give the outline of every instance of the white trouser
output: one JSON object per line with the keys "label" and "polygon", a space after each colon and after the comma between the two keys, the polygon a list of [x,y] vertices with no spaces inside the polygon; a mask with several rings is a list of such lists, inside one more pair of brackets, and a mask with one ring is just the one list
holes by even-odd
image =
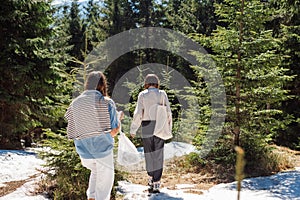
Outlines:
{"label": "white trouser", "polygon": [[95,200],[109,200],[110,198],[111,189],[112,189],[114,181],[114,171],[113,156],[113,152],[107,156],[103,158],[93,159],[85,159],[81,158],[82,165],[87,168],[91,170],[91,172],[89,180],[89,184],[87,192],[87,197],[90,198],[95,198]]}

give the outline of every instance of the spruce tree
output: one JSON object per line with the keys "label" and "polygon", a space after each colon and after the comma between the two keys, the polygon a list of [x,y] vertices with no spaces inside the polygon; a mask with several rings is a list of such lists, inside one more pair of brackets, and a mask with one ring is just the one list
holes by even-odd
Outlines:
{"label": "spruce tree", "polygon": [[[85,28],[86,28],[83,23],[81,16],[80,11],[78,0],[73,0],[71,6],[69,16],[69,21],[68,34],[71,36],[69,42],[68,42],[72,47],[69,52],[70,56],[71,56],[76,60],[83,61],[84,59],[85,45]],[[76,66],[78,67],[79,65],[75,63],[71,63],[68,65],[72,66]]]}
{"label": "spruce tree", "polygon": [[43,1],[20,1],[8,0],[1,3],[0,7],[1,11],[0,15],[0,50],[0,69],[1,73],[0,86],[0,110],[1,114],[0,123],[0,148],[21,148],[20,140],[25,134],[30,134],[32,129],[36,127],[43,127],[49,116],[49,111],[54,101],[54,95],[57,91],[56,89],[59,76],[57,73],[57,69],[54,64],[56,60],[51,43],[51,37],[53,36],[52,23],[52,12],[50,3]]}
{"label": "spruce tree", "polygon": [[131,4],[130,2],[123,0],[115,0],[111,1],[107,0],[108,1],[104,1],[104,5],[102,9],[102,16],[101,20],[103,21],[105,26],[103,26],[104,29],[108,35],[108,37],[119,33],[126,30],[133,28],[135,28],[135,25],[133,21],[134,18],[132,9]]}
{"label": "spruce tree", "polygon": [[[282,114],[282,110],[279,109],[281,104],[287,97],[287,92],[283,86],[291,78],[286,74],[287,70],[281,65],[283,56],[279,51],[281,39],[273,37],[273,31],[266,28],[266,24],[271,21],[274,14],[273,10],[260,1],[256,0],[249,1],[241,0],[226,0],[221,4],[215,4],[216,8],[216,13],[220,19],[227,26],[218,26],[216,30],[209,37],[205,36],[197,37],[204,46],[212,49],[212,55],[220,72],[221,72],[226,89],[227,99],[227,110],[226,125],[224,129],[225,138],[232,138],[232,146],[236,145],[241,146],[246,150],[246,157],[249,161],[247,166],[251,168],[251,165],[259,163],[263,168],[270,165],[266,165],[268,154],[266,147],[272,136],[277,132],[279,127],[284,123],[284,119],[278,119],[278,116]],[[200,68],[198,67],[197,71],[201,72]]]}
{"label": "spruce tree", "polygon": [[217,21],[217,17],[214,12],[214,6],[213,8],[214,1],[206,0],[205,1],[189,0],[180,1],[176,0],[170,0],[172,1],[167,1],[166,12],[165,12],[168,23],[171,28],[186,34],[195,33],[199,33],[209,35],[216,27]]}
{"label": "spruce tree", "polygon": [[[113,36],[127,30],[136,28],[136,24],[134,15],[133,6],[132,2],[125,0],[118,0],[110,1],[108,0],[104,2],[101,12],[102,13],[100,21],[103,23],[102,29],[108,38],[109,37]],[[106,73],[108,78],[109,86],[109,91],[111,91],[115,84],[118,79],[125,73],[134,66],[136,66],[137,55],[135,55],[135,52],[130,52],[115,60],[110,66],[106,66]],[[123,45],[121,40],[119,45]]]}
{"label": "spruce tree", "polygon": [[84,6],[85,13],[84,13],[86,17],[84,18],[84,22],[86,29],[85,37],[86,41],[86,48],[88,52],[85,53],[88,53],[93,50],[94,46],[96,46],[100,41],[104,39],[104,37],[99,34],[99,25],[98,25],[100,18],[100,6],[97,1],[96,3],[94,0],[89,0],[86,6]]}
{"label": "spruce tree", "polygon": [[[164,14],[166,19],[163,25],[168,28],[182,33],[187,35],[197,34],[201,34],[210,35],[213,30],[215,29],[218,22],[217,17],[214,11],[213,1],[207,0],[203,1],[191,0],[183,0],[185,1],[177,0],[166,0],[162,1]],[[190,80],[194,80],[196,79],[193,72],[186,61],[177,56],[172,55],[168,55],[170,58],[170,65],[179,70],[184,76]]]}
{"label": "spruce tree", "polygon": [[278,37],[283,37],[283,43],[281,46],[281,51],[287,55],[284,59],[284,64],[290,69],[288,73],[290,76],[294,76],[293,81],[287,83],[284,87],[289,90],[289,95],[293,97],[283,102],[282,107],[285,114],[291,119],[291,123],[287,125],[282,126],[282,130],[275,136],[275,141],[277,144],[287,146],[294,149],[300,149],[299,133],[300,127],[300,67],[299,69],[300,55],[300,0],[293,0],[291,1],[270,1],[269,5],[275,8],[277,12],[277,16],[274,20],[274,34]]}

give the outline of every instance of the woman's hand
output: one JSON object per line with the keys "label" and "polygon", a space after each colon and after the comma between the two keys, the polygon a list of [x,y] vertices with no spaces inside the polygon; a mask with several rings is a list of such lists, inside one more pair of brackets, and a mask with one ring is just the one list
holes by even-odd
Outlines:
{"label": "woman's hand", "polygon": [[110,133],[112,137],[114,137],[118,134],[120,129],[121,121],[124,117],[124,112],[123,111],[119,111],[118,113],[117,111],[117,114],[119,122],[119,126],[116,128],[112,129]]}
{"label": "woman's hand", "polygon": [[110,133],[112,137],[114,137],[118,134],[120,126],[119,127],[112,129]]}

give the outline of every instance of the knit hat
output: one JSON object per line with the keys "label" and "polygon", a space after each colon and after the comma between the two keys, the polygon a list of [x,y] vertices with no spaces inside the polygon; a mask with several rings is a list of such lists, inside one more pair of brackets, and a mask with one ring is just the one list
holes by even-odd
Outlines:
{"label": "knit hat", "polygon": [[148,74],[145,79],[145,85],[148,84],[158,84],[159,86],[159,78],[154,74]]}

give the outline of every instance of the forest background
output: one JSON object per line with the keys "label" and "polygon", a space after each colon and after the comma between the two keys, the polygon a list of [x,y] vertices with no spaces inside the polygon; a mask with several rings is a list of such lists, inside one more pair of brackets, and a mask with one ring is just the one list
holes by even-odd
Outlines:
{"label": "forest background", "polygon": [[[81,73],[85,58],[92,50],[108,38],[124,31],[144,27],[156,27],[167,28],[183,34],[204,47],[216,64],[218,70],[222,77],[226,92],[226,110],[225,123],[218,141],[205,158],[193,153],[188,159],[190,164],[200,167],[214,163],[232,169],[236,161],[234,147],[239,146],[244,149],[246,162],[245,173],[250,176],[272,173],[290,167],[289,163],[274,150],[274,145],[283,146],[296,150],[300,149],[299,131],[300,125],[300,66],[300,0],[294,0],[162,0],[158,1],[126,0],[101,1],[89,0],[84,2],[66,1],[55,4],[50,1],[40,1],[6,0],[0,4],[0,68],[1,72],[0,87],[0,149],[20,149],[30,145],[34,142],[48,145],[62,153],[56,154],[46,153],[50,166],[56,169],[56,174],[52,177],[55,181],[56,189],[53,195],[58,199],[72,199],[84,194],[85,188],[76,188],[73,183],[88,182],[88,171],[83,172],[72,143],[66,139],[66,123],[63,117],[67,107],[72,100],[73,85],[76,80],[76,74]],[[197,125],[197,130],[190,133],[187,127],[185,134],[194,136],[192,142],[197,148],[201,149],[212,112],[209,95],[200,66],[193,66],[182,58],[169,52],[153,49],[141,49],[124,54],[107,67],[105,73],[108,79],[110,96],[117,81],[127,72],[137,66],[149,63],[160,63],[176,70],[188,80],[192,87],[186,89],[192,94],[182,97],[190,101],[197,101],[200,114],[196,119],[192,119]],[[172,72],[163,71],[162,88],[166,90],[170,99],[174,116],[173,134],[177,137],[181,135],[176,125],[184,120],[180,116],[182,110],[177,98],[178,92],[167,85]],[[137,76],[138,85],[128,84],[132,101],[125,105],[117,105],[132,115],[138,92],[142,90],[142,78]],[[126,115],[124,129],[126,133],[131,117]],[[200,62],[204,58],[194,52]],[[139,146],[139,139],[134,139],[134,143]]]}

